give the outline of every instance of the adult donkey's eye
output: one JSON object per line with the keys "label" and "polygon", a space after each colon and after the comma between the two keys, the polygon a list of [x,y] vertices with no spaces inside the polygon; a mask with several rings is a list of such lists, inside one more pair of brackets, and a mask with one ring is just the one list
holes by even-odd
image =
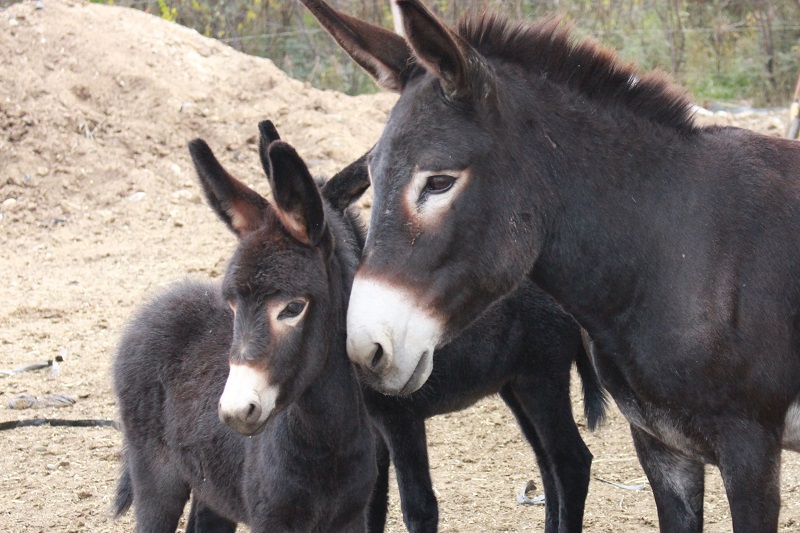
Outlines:
{"label": "adult donkey's eye", "polygon": [[425,186],[423,190],[423,194],[440,194],[450,189],[454,185],[456,178],[452,176],[444,175],[433,175],[428,177]]}
{"label": "adult donkey's eye", "polygon": [[306,302],[300,300],[296,300],[288,303],[284,309],[279,313],[277,318],[280,320],[290,319],[298,316],[302,313],[306,306]]}

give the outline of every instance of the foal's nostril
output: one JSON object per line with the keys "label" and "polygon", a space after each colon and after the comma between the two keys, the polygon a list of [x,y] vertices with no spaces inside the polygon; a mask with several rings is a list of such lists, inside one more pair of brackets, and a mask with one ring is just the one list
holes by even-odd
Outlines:
{"label": "foal's nostril", "polygon": [[246,413],[243,420],[248,423],[251,423],[258,420],[261,416],[261,409],[259,405],[255,402],[250,402],[247,407]]}
{"label": "foal's nostril", "polygon": [[376,349],[372,356],[371,366],[374,370],[376,368],[382,359],[384,354],[384,350],[381,344],[376,343]]}

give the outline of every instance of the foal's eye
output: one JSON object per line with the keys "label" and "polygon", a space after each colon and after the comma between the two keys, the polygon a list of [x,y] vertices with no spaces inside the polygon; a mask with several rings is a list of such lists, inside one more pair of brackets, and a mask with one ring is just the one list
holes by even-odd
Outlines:
{"label": "foal's eye", "polygon": [[280,320],[290,319],[298,316],[302,313],[306,306],[306,302],[300,300],[296,300],[288,303],[280,313],[279,313],[277,318]]}
{"label": "foal's eye", "polygon": [[447,175],[433,175],[428,177],[425,186],[423,190],[423,194],[440,194],[450,189],[454,184],[457,178]]}

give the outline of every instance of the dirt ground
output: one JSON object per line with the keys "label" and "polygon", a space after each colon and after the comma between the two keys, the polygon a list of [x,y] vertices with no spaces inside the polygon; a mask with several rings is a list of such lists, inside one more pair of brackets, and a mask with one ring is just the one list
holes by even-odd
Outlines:
{"label": "dirt ground", "polygon": [[[184,28],[137,11],[62,0],[17,3],[0,14],[0,368],[8,369],[61,355],[65,358],[57,375],[42,371],[0,377],[0,421],[40,417],[112,419],[117,415],[108,374],[115,344],[124,322],[138,303],[168,282],[190,276],[218,278],[235,241],[201,201],[185,146],[190,138],[204,137],[229,169],[265,194],[267,188],[256,159],[256,122],[267,117],[275,121],[284,138],[295,145],[317,174],[329,175],[367,150],[378,136],[395,97],[388,95],[353,97],[315,89],[287,77],[268,60],[246,56]],[[112,428],[63,428],[35,427],[2,432],[0,439],[0,531],[103,532],[133,529],[130,515],[115,523],[108,516],[119,466],[120,434]],[[441,530],[450,532],[541,530],[545,509],[516,504],[515,494],[531,478],[539,484],[535,463],[509,413],[497,399],[489,399],[464,412],[431,420],[428,427],[433,476],[441,507]],[[646,485],[622,417],[614,409],[607,425],[595,435],[585,431],[577,382],[572,396],[579,423],[595,459],[585,522],[587,531],[656,531],[656,511],[650,490],[630,491],[605,482]],[[781,531],[800,529],[800,456],[786,454],[782,476]],[[717,471],[709,469],[706,503],[707,531],[729,531],[729,512]],[[58,392],[77,399],[71,407],[18,410],[5,409],[6,403],[23,393],[41,397]],[[778,136],[783,131],[783,115],[717,116],[700,120],[737,124]],[[395,492],[389,531],[403,530]]]}

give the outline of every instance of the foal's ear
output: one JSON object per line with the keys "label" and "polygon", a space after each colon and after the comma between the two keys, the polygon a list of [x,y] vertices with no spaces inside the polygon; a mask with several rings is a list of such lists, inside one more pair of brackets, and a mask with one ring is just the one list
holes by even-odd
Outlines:
{"label": "foal's ear", "polygon": [[268,154],[268,147],[272,142],[280,140],[280,135],[271,120],[264,120],[258,124],[259,132],[259,154],[263,169],[268,178],[270,175],[270,166]]}
{"label": "foal's ear", "polygon": [[262,225],[265,219],[265,213],[269,206],[267,201],[260,195],[232,176],[222,167],[205,141],[201,139],[195,139],[189,143],[189,150],[207,201],[222,221],[240,238],[257,229]]}
{"label": "foal's ear", "polygon": [[396,92],[401,92],[404,83],[401,74],[410,62],[411,53],[404,39],[400,36],[379,26],[370,24],[335,10],[322,0],[302,0],[302,2],[354,61],[367,71],[382,88]]}
{"label": "foal's ear", "polygon": [[325,183],[322,188],[322,196],[335,208],[341,212],[358,200],[370,186],[370,181],[367,163],[367,159],[369,152],[367,152],[342,170]]}
{"label": "foal's ear", "polygon": [[305,244],[317,247],[326,231],[326,224],[321,194],[305,163],[290,145],[281,141],[270,143],[268,155],[271,166],[269,177],[276,206],[275,211],[284,226],[294,238]]}
{"label": "foal's ear", "polygon": [[471,77],[476,69],[485,69],[478,53],[462,38],[444,24],[418,0],[394,0],[399,9],[406,38],[417,61],[430,73],[438,78],[445,94],[449,99],[458,100],[468,97],[472,91]]}

